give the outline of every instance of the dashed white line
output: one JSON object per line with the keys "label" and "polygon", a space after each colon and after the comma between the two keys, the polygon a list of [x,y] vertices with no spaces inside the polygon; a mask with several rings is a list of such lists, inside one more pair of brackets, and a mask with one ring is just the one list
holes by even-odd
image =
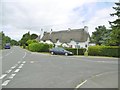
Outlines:
{"label": "dashed white line", "polygon": [[16,69],[14,72],[16,73],[20,71],[20,69]]}
{"label": "dashed white line", "polygon": [[20,69],[24,66],[22,65],[18,67]]}
{"label": "dashed white line", "polygon": [[15,64],[15,66],[11,67],[12,69],[16,68],[18,64]]}
{"label": "dashed white line", "polygon": [[17,74],[10,74],[12,75],[8,78],[10,79],[15,78],[13,77]]}
{"label": "dashed white line", "polygon": [[27,62],[25,61],[21,62],[24,64]]}
{"label": "dashed white line", "polygon": [[3,74],[0,78],[0,80],[7,76],[7,74]]}
{"label": "dashed white line", "polygon": [[13,70],[9,70],[5,72],[7,73],[7,74],[11,72]]}
{"label": "dashed white line", "polygon": [[88,81],[86,79],[85,81],[78,85],[77,85],[75,89],[76,89],[76,90],[80,87],[85,83]]}
{"label": "dashed white line", "polygon": [[19,65],[21,66],[25,65],[23,64]]}
{"label": "dashed white line", "polygon": [[10,68],[12,69],[17,68],[15,67],[17,66],[13,66],[13,67]]}
{"label": "dashed white line", "polygon": [[2,86],[6,86],[10,81],[11,80],[7,80],[3,82],[2,85]]}

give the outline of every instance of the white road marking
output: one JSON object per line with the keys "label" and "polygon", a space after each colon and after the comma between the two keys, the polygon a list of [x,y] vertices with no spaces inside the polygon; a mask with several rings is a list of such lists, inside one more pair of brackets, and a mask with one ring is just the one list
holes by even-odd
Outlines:
{"label": "white road marking", "polygon": [[15,64],[15,66],[11,67],[13,69],[17,67],[18,65],[19,64]]}
{"label": "white road marking", "polygon": [[23,57],[24,59],[26,56],[26,51]]}
{"label": "white road marking", "polygon": [[5,72],[8,73],[9,73],[13,70],[9,70],[7,71]]}
{"label": "white road marking", "polygon": [[11,80],[7,80],[3,82],[2,85],[2,86],[6,86],[10,81]]}
{"label": "white road marking", "polygon": [[27,62],[25,61],[21,62],[24,64]]}
{"label": "white road marking", "polygon": [[17,74],[10,74],[12,75],[8,78],[10,79],[15,78],[13,77]]}
{"label": "white road marking", "polygon": [[0,80],[7,76],[7,74],[3,74],[0,78]]}
{"label": "white road marking", "polygon": [[30,61],[30,63],[34,63],[34,61]]}
{"label": "white road marking", "polygon": [[16,67],[14,66],[10,68],[14,69]]}
{"label": "white road marking", "polygon": [[16,69],[14,72],[16,73],[20,71],[20,69]]}
{"label": "white road marking", "polygon": [[108,72],[102,73],[92,76],[80,84],[75,87],[75,90],[77,90],[79,88],[85,83],[89,80],[93,78],[101,76],[105,74],[114,73],[119,71],[111,71],[113,72]]}
{"label": "white road marking", "polygon": [[20,69],[24,66],[22,65],[18,67]]}
{"label": "white road marking", "polygon": [[23,64],[19,65],[21,66],[25,65]]}
{"label": "white road marking", "polygon": [[85,80],[85,81],[75,87],[77,89],[83,85],[83,84],[87,82],[87,80]]}

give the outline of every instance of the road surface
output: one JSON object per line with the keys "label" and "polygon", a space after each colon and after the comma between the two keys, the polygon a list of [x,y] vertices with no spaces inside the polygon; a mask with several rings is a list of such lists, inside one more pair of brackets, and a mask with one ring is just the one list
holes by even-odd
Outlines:
{"label": "road surface", "polygon": [[116,58],[95,57],[73,56],[62,56],[46,54],[36,53],[30,52],[21,48],[16,46],[17,47],[12,47],[11,49],[7,49],[2,51],[2,74],[0,77],[0,78],[2,81],[2,87],[5,88],[77,88],[118,88],[118,59]]}

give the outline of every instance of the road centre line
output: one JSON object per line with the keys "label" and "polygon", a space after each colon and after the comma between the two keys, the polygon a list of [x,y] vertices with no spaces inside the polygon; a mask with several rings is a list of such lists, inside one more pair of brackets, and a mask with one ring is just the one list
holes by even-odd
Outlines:
{"label": "road centre line", "polygon": [[7,74],[11,72],[13,70],[9,69],[11,70],[6,71]]}
{"label": "road centre line", "polygon": [[7,80],[3,82],[2,85],[2,86],[6,86],[10,81],[11,80]]}
{"label": "road centre line", "polygon": [[20,71],[20,69],[16,69],[14,72],[16,73]]}
{"label": "road centre line", "polygon": [[25,61],[21,62],[24,64],[27,62]]}
{"label": "road centre line", "polygon": [[12,68],[13,69],[17,67],[16,65],[10,68]]}
{"label": "road centre line", "polygon": [[3,78],[7,76],[7,74],[3,74],[0,78],[1,81]]}
{"label": "road centre line", "polygon": [[24,66],[22,65],[18,67],[20,69]]}
{"label": "road centre line", "polygon": [[25,65],[23,64],[19,65],[21,66]]}
{"label": "road centre line", "polygon": [[10,79],[15,78],[13,77],[17,74],[10,74],[12,75],[8,78]]}

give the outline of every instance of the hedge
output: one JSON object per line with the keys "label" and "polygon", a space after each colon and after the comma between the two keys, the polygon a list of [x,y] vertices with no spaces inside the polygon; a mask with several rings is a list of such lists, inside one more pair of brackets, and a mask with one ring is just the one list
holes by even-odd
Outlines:
{"label": "hedge", "polygon": [[[64,48],[69,51],[70,51],[75,55],[77,55],[77,48]],[[87,49],[81,48],[79,48],[78,51],[78,55],[84,55],[84,54],[86,50]]]}
{"label": "hedge", "polygon": [[41,43],[32,43],[28,45],[28,50],[32,51],[33,52],[49,52],[49,48],[53,47],[52,46],[52,45]]}
{"label": "hedge", "polygon": [[90,46],[88,49],[88,55],[95,56],[103,56],[116,57],[120,57],[120,56],[119,52],[120,48],[119,46]]}

